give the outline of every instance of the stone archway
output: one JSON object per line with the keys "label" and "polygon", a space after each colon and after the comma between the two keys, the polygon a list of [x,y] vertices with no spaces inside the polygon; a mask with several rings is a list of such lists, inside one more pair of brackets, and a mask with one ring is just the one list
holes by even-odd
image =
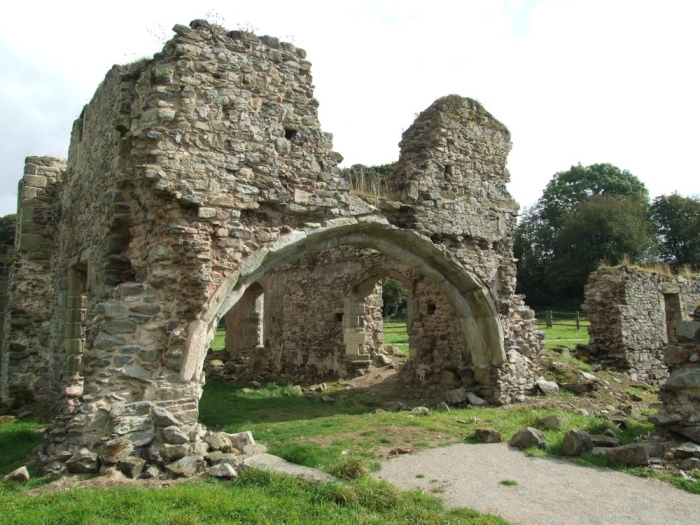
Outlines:
{"label": "stone archway", "polygon": [[298,259],[308,252],[317,252],[344,245],[351,245],[371,248],[416,269],[432,280],[453,307],[459,319],[464,352],[468,353],[478,382],[489,385],[491,367],[504,363],[503,330],[495,307],[487,289],[451,254],[415,232],[400,229],[390,225],[378,216],[369,220],[345,219],[338,222],[328,221],[324,226],[295,232],[252,254],[240,263],[236,272],[226,278],[213,295],[200,318],[188,326],[188,338],[180,375],[182,381],[196,381],[201,372],[204,356],[220,319],[242,298],[248,288],[278,266]]}

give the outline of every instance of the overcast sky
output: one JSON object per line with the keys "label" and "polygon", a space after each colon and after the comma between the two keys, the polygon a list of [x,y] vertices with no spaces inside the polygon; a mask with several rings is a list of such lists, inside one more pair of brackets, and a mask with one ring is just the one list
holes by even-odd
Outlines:
{"label": "overcast sky", "polygon": [[512,178],[509,189],[523,207],[535,202],[553,174],[577,164],[610,163],[632,172],[646,184],[652,197],[677,191],[684,195],[700,195],[697,152],[700,141],[700,2],[693,0],[441,0],[307,1],[303,0],[217,1],[41,1],[23,0],[0,9],[0,216],[15,212],[17,184],[27,155],[66,156],[71,125],[112,64],[129,62],[159,51],[175,23],[188,24],[193,18],[208,18],[230,29],[242,27],[290,41],[308,51],[323,130],[334,134],[334,146],[345,158],[343,165],[387,163],[396,160],[402,131],[435,99],[451,92],[476,99],[511,130],[513,146],[508,165]]}

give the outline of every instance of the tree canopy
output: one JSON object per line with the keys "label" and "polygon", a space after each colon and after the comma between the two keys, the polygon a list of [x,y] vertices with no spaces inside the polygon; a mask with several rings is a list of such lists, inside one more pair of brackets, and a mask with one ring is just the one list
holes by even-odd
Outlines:
{"label": "tree canopy", "polygon": [[670,195],[661,195],[654,200],[649,211],[661,241],[659,248],[660,259],[676,268],[686,265],[700,267],[700,197],[684,197],[675,193]]}
{"label": "tree canopy", "polygon": [[518,260],[518,291],[527,295],[530,305],[546,306],[572,299],[582,299],[584,286],[589,274],[595,269],[602,258],[616,264],[625,255],[635,258],[648,257],[654,242],[653,233],[647,215],[649,194],[644,184],[630,172],[609,164],[595,164],[585,167],[579,164],[566,171],[556,173],[535,205],[524,212],[514,234],[514,252]]}

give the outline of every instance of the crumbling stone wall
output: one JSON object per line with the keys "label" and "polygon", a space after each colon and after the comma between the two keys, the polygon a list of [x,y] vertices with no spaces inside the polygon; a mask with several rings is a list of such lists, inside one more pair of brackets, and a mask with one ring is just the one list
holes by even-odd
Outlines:
{"label": "crumbling stone wall", "polygon": [[700,299],[700,280],[677,276],[673,277],[623,268],[600,269],[592,274],[585,289],[586,297],[584,309],[589,320],[590,343],[587,347],[592,357],[604,364],[628,371],[632,379],[657,385],[668,377],[668,370],[663,358],[663,349],[674,339],[676,325],[680,320],[687,319]]}
{"label": "crumbling stone wall", "polygon": [[[108,463],[116,446],[158,465],[207,452],[204,433],[197,421],[205,355],[218,323],[257,282],[267,292],[274,292],[273,272],[308,256],[345,246],[373,250],[422,275],[434,290],[414,291],[418,313],[427,308],[423,320],[411,327],[417,339],[429,341],[437,372],[458,354],[469,366],[475,383],[492,391],[494,401],[506,402],[526,391],[541,344],[532,314],[514,294],[515,272],[510,244],[517,206],[504,188],[509,176],[505,168],[511,137],[506,129],[475,101],[453,95],[435,101],[404,134],[397,169],[387,182],[392,193],[383,199],[354,196],[336,167],[343,157],[332,151],[332,136],[321,131],[306,52],[290,44],[244,32],[222,33],[197,20],[190,27],[174,26],[175,36],[152,60],[112,68],[74,125],[66,170],[53,166],[55,197],[47,197],[40,237],[20,237],[11,284],[9,319],[21,319],[22,302],[38,296],[39,279],[44,283],[37,317],[6,332],[1,373],[4,385],[14,385],[18,376],[35,392],[40,381],[64,397],[66,413],[51,428],[44,448],[55,471],[67,468],[60,459],[84,446]],[[31,330],[40,330],[33,338],[60,369],[47,370],[24,359],[7,361],[16,340],[20,355]],[[435,329],[452,331],[430,341],[427,297],[434,297]],[[362,314],[370,325],[378,306],[369,289]],[[329,294],[319,303],[328,315],[333,297]],[[32,265],[40,268],[28,279],[20,272]],[[22,293],[26,283],[34,283],[32,293]],[[301,298],[301,288],[283,292]],[[4,387],[3,402],[10,400],[10,389]],[[264,307],[264,319],[276,309]],[[31,188],[30,172],[22,183]]]}
{"label": "crumbling stone wall", "polygon": [[663,409],[649,419],[659,428],[665,429],[700,444],[700,305],[695,309],[691,319],[681,321],[677,324],[676,333],[676,340],[665,349],[664,357],[670,373],[669,378],[660,390],[660,399],[663,403]]}
{"label": "crumbling stone wall", "polygon": [[26,404],[36,401],[49,402],[55,393],[53,388],[56,376],[61,374],[62,365],[55,362],[55,354],[51,345],[52,321],[57,299],[55,282],[51,278],[51,258],[56,248],[55,242],[57,210],[56,206],[65,168],[65,161],[47,157],[27,157],[24,174],[18,189],[18,207],[14,255],[7,255],[9,282],[2,348],[2,361],[0,365],[0,396],[6,404]]}

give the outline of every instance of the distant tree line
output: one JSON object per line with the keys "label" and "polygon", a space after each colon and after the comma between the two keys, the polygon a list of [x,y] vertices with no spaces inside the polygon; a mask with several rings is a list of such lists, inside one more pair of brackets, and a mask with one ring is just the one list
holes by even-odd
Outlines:
{"label": "distant tree line", "polygon": [[675,271],[684,268],[691,270],[700,270],[700,198],[673,194],[659,196],[650,203],[647,188],[637,177],[610,164],[596,164],[585,167],[579,164],[564,172],[556,173],[537,202],[523,212],[513,238],[514,255],[518,260],[518,293],[526,294],[528,304],[537,308],[581,303],[589,274],[603,262],[613,265],[626,261],[637,264],[666,263]]}
{"label": "distant tree line", "polygon": [[14,245],[15,232],[16,214],[10,214],[0,218],[0,245]]}

